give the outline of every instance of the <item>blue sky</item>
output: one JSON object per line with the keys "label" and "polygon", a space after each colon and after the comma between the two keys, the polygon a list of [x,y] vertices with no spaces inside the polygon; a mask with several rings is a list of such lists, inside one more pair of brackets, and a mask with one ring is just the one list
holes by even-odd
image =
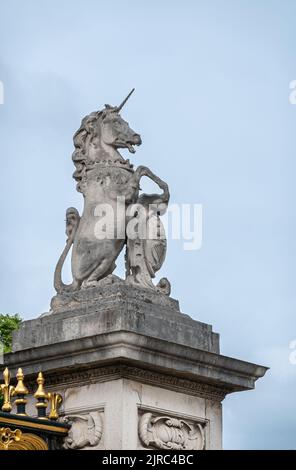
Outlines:
{"label": "blue sky", "polygon": [[0,18],[0,79],[5,85],[5,102],[0,107],[0,145],[2,170],[1,199],[1,242],[0,310],[6,313],[19,312],[26,320],[46,311],[53,294],[53,270],[65,242],[64,227],[65,209],[73,205],[81,209],[83,197],[75,191],[71,154],[73,150],[72,137],[83,116],[102,107],[103,103],[118,104],[134,85],[137,90],[122,114],[142,136],[143,144],[132,158],[135,165],[144,164],[169,183],[173,203],[202,203],[204,212],[202,249],[196,251],[184,251],[182,241],[169,240],[168,258],[160,273],[170,278],[173,287],[172,295],[180,300],[182,311],[213,326],[221,335],[221,353],[272,367],[265,377],[258,383],[255,391],[231,395],[224,401],[224,448],[295,448],[295,406],[296,366],[289,362],[289,343],[296,338],[295,241],[295,134],[296,106],[289,103],[289,83],[296,78],[295,39],[296,2],[275,0],[132,1],[55,0],[2,2]]}

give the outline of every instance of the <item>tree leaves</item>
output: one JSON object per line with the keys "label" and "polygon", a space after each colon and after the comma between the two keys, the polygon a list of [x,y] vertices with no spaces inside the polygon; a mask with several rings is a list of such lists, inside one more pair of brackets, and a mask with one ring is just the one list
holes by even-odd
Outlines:
{"label": "tree leaves", "polygon": [[22,321],[22,318],[17,314],[12,315],[6,314],[0,314],[0,340],[3,344],[3,352],[6,353],[11,352],[12,346],[12,332],[17,329]]}

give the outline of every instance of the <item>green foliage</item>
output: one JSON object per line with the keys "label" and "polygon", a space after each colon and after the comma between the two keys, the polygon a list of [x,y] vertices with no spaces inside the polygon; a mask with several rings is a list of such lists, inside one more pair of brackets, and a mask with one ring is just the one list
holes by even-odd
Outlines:
{"label": "green foliage", "polygon": [[[2,352],[6,353],[11,352],[12,344],[12,332],[18,328],[22,320],[18,314],[11,315],[5,314],[0,314],[0,341],[2,342],[0,354]],[[0,390],[0,411],[3,404],[3,396]],[[3,346],[3,351],[1,350]]]}
{"label": "green foliage", "polygon": [[22,318],[17,314],[12,315],[6,314],[0,314],[0,340],[2,341],[4,350],[3,352],[6,353],[11,352],[12,344],[12,332],[17,329],[22,321]]}

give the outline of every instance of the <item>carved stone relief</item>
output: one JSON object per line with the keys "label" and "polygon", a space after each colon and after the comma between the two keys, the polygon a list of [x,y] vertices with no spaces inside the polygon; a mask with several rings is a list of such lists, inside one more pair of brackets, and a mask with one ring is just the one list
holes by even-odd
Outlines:
{"label": "carved stone relief", "polygon": [[96,411],[97,412],[91,412],[87,414],[75,415],[69,415],[62,418],[62,421],[67,423],[71,425],[71,428],[67,437],[65,438],[63,447],[66,449],[81,449],[88,446],[93,447],[98,446],[100,442],[103,432],[103,422],[102,417],[100,413]]}
{"label": "carved stone relief", "polygon": [[[142,144],[141,138],[119,114],[132,92],[125,99],[119,106],[105,105],[104,109],[89,114],[83,119],[80,127],[74,135],[74,144],[75,148],[72,159],[76,169],[73,176],[77,183],[77,190],[84,195],[84,207],[81,217],[75,207],[68,208],[66,215],[66,230],[67,238],[65,247],[58,261],[54,276],[54,286],[58,295],[97,286],[100,281],[113,273],[116,267],[116,260],[126,244],[126,283],[154,290],[166,295],[170,295],[170,283],[166,278],[162,278],[156,287],[152,282],[156,272],[161,268],[165,258],[167,246],[164,227],[159,217],[166,212],[170,197],[168,185],[145,166],[140,166],[135,170],[132,164],[120,154],[119,149],[124,148],[135,154],[135,147]],[[163,191],[159,194],[141,194],[140,181],[145,176],[149,178]],[[71,248],[71,266],[73,282],[67,286],[62,279],[62,269]],[[127,227],[133,227],[132,234]]]}
{"label": "carved stone relief", "polygon": [[201,450],[205,448],[205,424],[185,419],[162,415],[158,415],[148,412],[142,415],[139,419],[138,427],[139,437],[141,442],[144,447],[149,448],[180,450]]}

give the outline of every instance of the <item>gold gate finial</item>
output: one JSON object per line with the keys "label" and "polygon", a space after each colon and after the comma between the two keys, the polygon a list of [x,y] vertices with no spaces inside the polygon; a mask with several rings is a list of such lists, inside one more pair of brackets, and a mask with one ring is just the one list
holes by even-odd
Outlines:
{"label": "gold gate finial", "polygon": [[46,414],[48,395],[45,390],[44,387],[45,380],[43,375],[41,371],[40,371],[37,378],[37,382],[38,386],[37,390],[34,395],[34,396],[37,400],[37,404],[36,402],[35,406],[37,408],[38,416],[39,419],[47,419]]}
{"label": "gold gate finial", "polygon": [[7,367],[6,367],[3,373],[4,382],[5,383],[0,385],[3,396],[3,400],[2,411],[10,413],[12,409],[11,398],[12,395],[15,389],[14,387],[10,385],[10,373]]}
{"label": "gold gate finial", "polygon": [[29,393],[27,388],[24,383],[24,376],[23,372],[21,368],[18,368],[18,370],[16,376],[18,382],[14,392],[14,395],[25,395]]}
{"label": "gold gate finial", "polygon": [[49,419],[53,420],[57,420],[59,418],[59,414],[58,412],[63,400],[61,395],[59,393],[53,392],[49,392],[47,395],[49,401],[50,407]]}
{"label": "gold gate finial", "polygon": [[19,368],[17,372],[16,377],[18,382],[12,395],[17,397],[15,401],[15,403],[17,407],[17,414],[20,415],[26,415],[26,411],[25,406],[26,408],[27,401],[25,397],[29,392],[27,388],[24,383],[24,376],[23,372],[21,368]]}

